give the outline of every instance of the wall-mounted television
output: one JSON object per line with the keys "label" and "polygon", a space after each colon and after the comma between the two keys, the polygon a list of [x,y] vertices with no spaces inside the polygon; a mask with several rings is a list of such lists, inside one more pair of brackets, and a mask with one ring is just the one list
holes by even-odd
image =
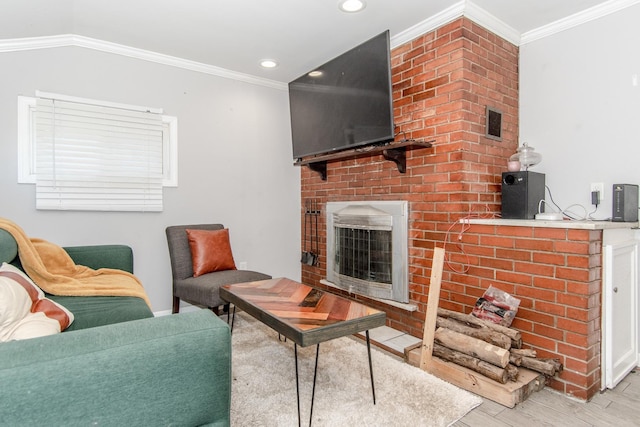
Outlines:
{"label": "wall-mounted television", "polygon": [[293,153],[294,159],[373,144],[392,141],[394,137],[389,31],[386,31],[289,83],[289,92]]}

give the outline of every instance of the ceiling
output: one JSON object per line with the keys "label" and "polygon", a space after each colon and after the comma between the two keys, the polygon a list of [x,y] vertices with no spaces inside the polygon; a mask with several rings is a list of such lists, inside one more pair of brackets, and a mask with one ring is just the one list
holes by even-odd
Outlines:
{"label": "ceiling", "polygon": [[[82,40],[65,38],[67,43],[114,50],[132,48],[140,56],[157,54],[166,60],[184,61],[195,67],[210,67],[270,81],[285,83],[389,28],[393,47],[463,14],[516,44],[545,28],[581,16],[592,17],[597,11],[614,11],[638,0],[366,0],[366,8],[358,13],[344,13],[338,9],[336,0],[3,0],[0,4],[0,52],[34,47],[35,39],[20,40],[35,37],[47,39],[62,35],[80,36]],[[280,65],[273,69],[263,69],[258,63],[265,58],[276,59]]]}

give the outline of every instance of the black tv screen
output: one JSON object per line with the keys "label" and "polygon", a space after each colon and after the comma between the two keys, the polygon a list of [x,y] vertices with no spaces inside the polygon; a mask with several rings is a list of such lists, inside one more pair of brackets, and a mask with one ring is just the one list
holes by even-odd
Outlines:
{"label": "black tv screen", "polygon": [[289,93],[293,151],[293,159],[377,143],[392,141],[394,136],[389,32],[386,31],[289,83]]}

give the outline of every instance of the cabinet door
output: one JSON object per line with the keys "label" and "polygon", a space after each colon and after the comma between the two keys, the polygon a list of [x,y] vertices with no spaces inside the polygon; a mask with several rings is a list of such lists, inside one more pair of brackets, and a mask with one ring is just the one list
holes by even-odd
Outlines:
{"label": "cabinet door", "polygon": [[604,334],[602,338],[604,355],[604,387],[613,388],[638,364],[637,308],[638,304],[637,294],[638,280],[638,242],[632,241],[605,246],[604,257],[604,281],[603,296],[604,300],[603,309]]}

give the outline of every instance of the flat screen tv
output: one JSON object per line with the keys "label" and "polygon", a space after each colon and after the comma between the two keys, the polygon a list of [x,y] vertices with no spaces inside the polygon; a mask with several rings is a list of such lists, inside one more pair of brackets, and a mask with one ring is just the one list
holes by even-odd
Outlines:
{"label": "flat screen tv", "polygon": [[298,160],[308,156],[329,153],[335,151],[392,141],[394,138],[389,31],[386,31],[289,83],[289,92],[293,153],[293,158]]}

